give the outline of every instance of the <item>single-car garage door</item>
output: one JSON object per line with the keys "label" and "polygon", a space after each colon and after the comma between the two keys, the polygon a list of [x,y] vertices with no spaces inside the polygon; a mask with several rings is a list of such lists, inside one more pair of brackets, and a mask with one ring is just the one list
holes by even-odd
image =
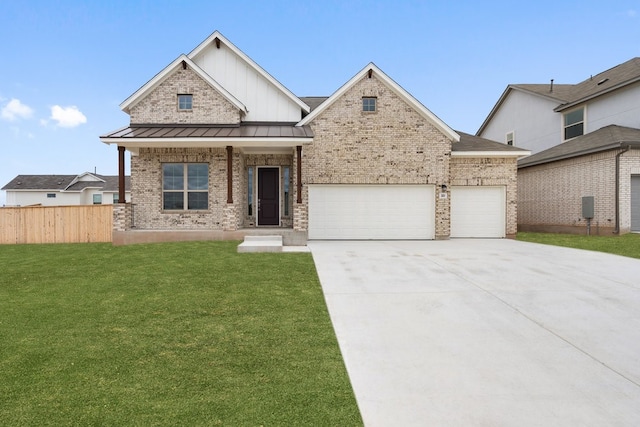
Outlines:
{"label": "single-car garage door", "polygon": [[631,178],[631,231],[636,232],[640,232],[640,175],[633,175]]}
{"label": "single-car garage door", "polygon": [[451,237],[468,238],[505,238],[506,218],[505,186],[481,186],[475,187],[453,186],[451,190]]}
{"label": "single-car garage door", "polygon": [[309,185],[309,220],[308,239],[378,239],[382,240],[433,239],[435,232],[435,187],[431,185]]}

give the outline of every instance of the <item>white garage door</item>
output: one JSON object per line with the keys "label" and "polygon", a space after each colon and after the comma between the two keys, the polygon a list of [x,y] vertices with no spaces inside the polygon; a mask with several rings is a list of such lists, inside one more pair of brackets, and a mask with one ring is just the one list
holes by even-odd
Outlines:
{"label": "white garage door", "polygon": [[431,185],[309,185],[309,239],[388,239],[392,240],[415,239],[433,239],[435,232],[435,187]]}
{"label": "white garage door", "polygon": [[451,190],[451,237],[470,238],[505,238],[506,214],[505,187],[501,186],[490,187],[486,186],[480,187],[473,187],[453,186]]}

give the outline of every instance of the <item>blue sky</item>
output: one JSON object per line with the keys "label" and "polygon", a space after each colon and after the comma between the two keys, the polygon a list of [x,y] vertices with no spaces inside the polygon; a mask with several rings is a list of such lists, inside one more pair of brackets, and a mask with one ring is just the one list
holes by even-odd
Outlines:
{"label": "blue sky", "polygon": [[[76,174],[95,170],[102,174],[117,174],[117,148],[100,143],[98,136],[128,124],[128,117],[118,105],[183,52],[188,53],[216,29],[298,96],[328,96],[371,61],[454,129],[474,134],[509,83],[574,83],[640,55],[640,0],[598,2],[592,0],[519,2],[509,1],[298,1],[80,1],[0,1],[0,160],[0,188],[19,174]],[[5,192],[0,192],[0,206],[5,203]]]}

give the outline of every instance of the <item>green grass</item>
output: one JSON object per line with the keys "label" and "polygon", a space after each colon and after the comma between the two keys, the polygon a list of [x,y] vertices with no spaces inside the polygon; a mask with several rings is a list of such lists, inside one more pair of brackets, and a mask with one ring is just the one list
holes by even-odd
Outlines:
{"label": "green grass", "polygon": [[627,234],[619,236],[592,236],[568,234],[542,233],[527,233],[519,232],[517,236],[517,240],[560,246],[603,252],[636,258],[640,258],[640,234]]}
{"label": "green grass", "polygon": [[15,426],[130,426],[261,426],[350,426],[362,424],[310,254],[236,254],[237,242],[191,242],[113,247],[109,244],[45,245],[0,245],[0,424]]}

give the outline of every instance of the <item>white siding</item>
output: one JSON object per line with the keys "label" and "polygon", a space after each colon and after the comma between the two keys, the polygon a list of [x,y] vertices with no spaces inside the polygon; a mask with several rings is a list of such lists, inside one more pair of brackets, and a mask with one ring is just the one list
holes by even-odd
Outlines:
{"label": "white siding", "polygon": [[515,146],[529,150],[534,154],[561,143],[561,126],[562,114],[552,111],[560,103],[516,90],[511,90],[504,101],[500,108],[480,136],[485,138],[504,143],[507,132],[515,131]]}
{"label": "white siding", "polygon": [[[84,205],[89,205],[93,204],[93,194],[102,194],[102,204],[113,204],[113,193],[104,193],[93,190],[87,190],[83,192],[70,192],[48,191],[14,191],[8,190],[6,206],[28,206],[32,205],[53,206]],[[127,202],[131,200],[130,192],[126,192],[126,196]],[[46,196],[51,192],[57,196],[51,199]]]}
{"label": "white siding", "polygon": [[592,132],[604,127],[612,124],[636,128],[640,128],[640,82],[634,85],[593,100],[588,105],[586,128],[586,133]]}
{"label": "white siding", "polygon": [[232,51],[223,44],[218,50],[213,43],[193,58],[194,62],[222,86],[245,105],[249,111],[244,118],[245,121],[272,121],[295,122],[301,120],[301,108],[283,92]]}

